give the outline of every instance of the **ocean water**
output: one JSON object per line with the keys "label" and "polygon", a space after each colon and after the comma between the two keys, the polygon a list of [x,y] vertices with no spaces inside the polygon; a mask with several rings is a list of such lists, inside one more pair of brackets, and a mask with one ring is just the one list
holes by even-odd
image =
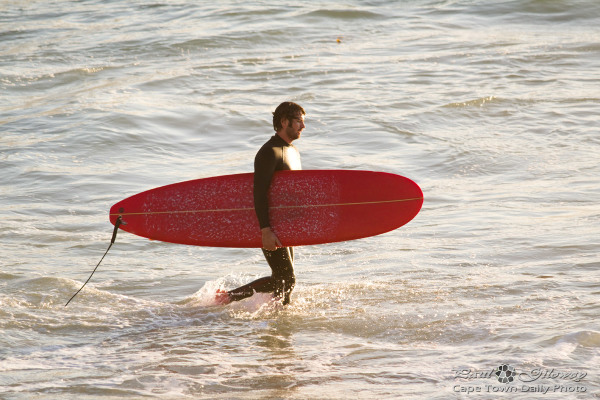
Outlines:
{"label": "ocean water", "polygon": [[[599,297],[600,198],[600,2],[593,0],[514,0],[309,1],[293,5],[264,1],[2,1],[0,8],[0,399],[192,399],[600,398],[600,315]],[[297,284],[290,307],[278,307],[262,295],[228,306],[213,306],[210,301],[217,287],[230,288],[270,273],[260,250],[191,247],[151,241],[122,232],[89,284],[67,308],[63,305],[83,284],[106,249],[113,231],[107,215],[111,204],[140,191],[183,180],[251,171],[254,154],[272,133],[270,112],[283,100],[295,100],[307,109],[306,129],[297,143],[305,169],[364,169],[396,173],[414,179],[424,191],[425,203],[419,215],[406,226],[384,235],[348,242],[296,248]],[[502,364],[515,369],[514,382],[502,383],[493,371]]]}

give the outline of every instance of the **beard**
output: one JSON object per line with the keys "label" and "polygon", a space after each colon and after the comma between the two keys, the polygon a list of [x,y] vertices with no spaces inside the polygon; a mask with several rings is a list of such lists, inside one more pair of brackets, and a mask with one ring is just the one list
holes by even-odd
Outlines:
{"label": "beard", "polygon": [[297,139],[300,138],[302,130],[297,130],[290,126],[289,125],[286,129],[286,136],[292,141]]}

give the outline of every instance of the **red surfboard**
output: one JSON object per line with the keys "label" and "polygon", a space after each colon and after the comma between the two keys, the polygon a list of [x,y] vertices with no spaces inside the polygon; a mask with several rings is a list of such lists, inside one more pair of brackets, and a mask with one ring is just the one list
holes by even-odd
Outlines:
{"label": "red surfboard", "polygon": [[[284,246],[310,245],[350,240],[381,234],[395,229],[407,223],[415,217],[422,207],[423,193],[417,184],[408,178],[393,174],[381,172],[346,170],[301,170],[297,171],[279,171],[274,174],[269,193],[270,217],[271,227]],[[248,248],[262,246],[260,230],[253,203],[253,173],[247,173],[200,179],[177,183],[142,192],[117,203],[110,208],[110,221],[114,225],[118,217],[122,217],[121,229],[146,238],[174,243],[203,246]]]}

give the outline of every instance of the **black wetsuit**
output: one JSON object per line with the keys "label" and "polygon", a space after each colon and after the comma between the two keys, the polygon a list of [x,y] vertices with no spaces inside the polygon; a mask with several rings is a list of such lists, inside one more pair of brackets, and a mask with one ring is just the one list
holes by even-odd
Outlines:
{"label": "black wetsuit", "polygon": [[[274,135],[261,148],[256,155],[254,163],[254,201],[255,209],[259,223],[261,229],[270,226],[268,206],[268,192],[274,172],[281,170],[292,170],[301,169],[300,156],[295,146],[289,144],[278,135]],[[256,292],[268,293],[272,292],[276,298],[281,298],[283,304],[289,303],[291,293],[295,284],[295,277],[293,269],[294,252],[292,247],[284,247],[271,251],[263,249],[265,257],[272,271],[272,276],[261,278],[241,287],[228,292],[230,299],[234,301],[243,299],[252,295]]]}

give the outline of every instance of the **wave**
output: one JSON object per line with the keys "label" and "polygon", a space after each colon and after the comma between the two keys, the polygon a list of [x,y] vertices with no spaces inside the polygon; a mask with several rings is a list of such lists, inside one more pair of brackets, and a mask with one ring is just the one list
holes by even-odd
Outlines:
{"label": "wave", "polygon": [[359,19],[380,19],[386,17],[383,15],[375,12],[357,9],[321,9],[306,13],[304,16],[313,17],[332,19],[350,20]]}
{"label": "wave", "polygon": [[555,337],[554,340],[557,345],[568,344],[572,344],[578,346],[589,348],[600,348],[600,332],[591,330],[583,330],[569,333]]}

